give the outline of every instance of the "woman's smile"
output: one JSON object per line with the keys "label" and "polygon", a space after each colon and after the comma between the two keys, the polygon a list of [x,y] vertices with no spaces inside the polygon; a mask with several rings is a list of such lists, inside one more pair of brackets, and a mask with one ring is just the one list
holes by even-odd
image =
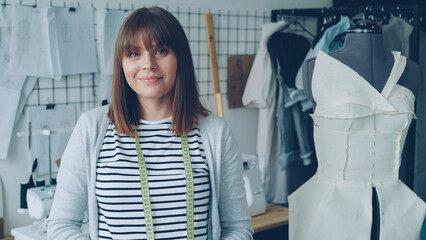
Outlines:
{"label": "woman's smile", "polygon": [[162,79],[163,78],[162,76],[158,76],[152,75],[153,76],[138,77],[137,79],[142,81],[146,83],[154,83]]}

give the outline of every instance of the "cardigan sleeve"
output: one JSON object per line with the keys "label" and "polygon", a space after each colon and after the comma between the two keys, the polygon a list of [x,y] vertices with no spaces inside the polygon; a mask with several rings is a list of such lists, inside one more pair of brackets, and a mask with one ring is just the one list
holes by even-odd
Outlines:
{"label": "cardigan sleeve", "polygon": [[241,154],[229,128],[226,126],[224,133],[224,141],[221,142],[222,146],[221,161],[219,204],[218,203],[220,218],[220,222],[222,230],[220,240],[241,240],[252,239],[253,231],[251,227],[251,218],[249,212],[243,178],[243,163]]}
{"label": "cardigan sleeve", "polygon": [[83,114],[78,121],[65,150],[61,160],[61,165],[58,174],[56,191],[52,205],[51,211],[47,223],[47,230],[48,238],[52,240],[57,239],[89,239],[89,237],[84,235],[81,230],[81,226],[84,219],[84,212],[87,206],[88,192],[88,182],[89,160],[90,152],[87,146],[90,146],[89,135],[90,122],[87,116]]}

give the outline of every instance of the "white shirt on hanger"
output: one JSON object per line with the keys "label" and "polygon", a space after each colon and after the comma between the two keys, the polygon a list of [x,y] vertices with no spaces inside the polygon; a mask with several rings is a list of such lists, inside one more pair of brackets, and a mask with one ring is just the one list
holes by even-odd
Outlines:
{"label": "white shirt on hanger", "polygon": [[277,85],[272,72],[272,67],[270,57],[267,48],[267,44],[270,37],[276,32],[282,29],[286,26],[286,22],[282,21],[279,22],[267,23],[262,26],[260,45],[253,64],[243,95],[242,101],[245,107],[254,107],[259,108],[257,139],[257,153],[259,161],[259,166],[267,202],[280,203],[287,203],[287,197],[288,193],[286,176],[286,172],[280,170],[277,156],[278,152],[278,145],[276,122],[275,116],[276,100],[276,93]]}

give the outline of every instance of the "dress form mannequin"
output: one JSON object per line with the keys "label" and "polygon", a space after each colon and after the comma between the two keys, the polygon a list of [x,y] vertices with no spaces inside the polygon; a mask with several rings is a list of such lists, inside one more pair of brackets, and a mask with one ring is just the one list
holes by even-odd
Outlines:
{"label": "dress form mannequin", "polygon": [[[394,57],[391,52],[384,49],[381,31],[376,29],[378,31],[353,32],[348,32],[344,45],[340,50],[328,54],[355,71],[374,87],[377,91],[381,92],[386,83],[394,63]],[[407,60],[407,64],[403,74],[397,83],[411,90],[416,97],[417,89],[421,81],[420,70],[416,63]],[[311,90],[312,78],[315,62],[315,58],[311,58],[306,61],[303,66],[303,82],[306,95],[315,105]],[[373,217],[371,237],[372,240],[378,240],[380,232],[379,206],[375,189],[373,187],[373,197],[372,201],[373,207]],[[356,28],[361,29],[360,24]]]}
{"label": "dress form mannequin", "polygon": [[[347,33],[343,47],[335,52],[329,53],[329,55],[338,60],[357,72],[375,88],[380,92],[384,86],[394,63],[394,58],[392,54],[383,47],[383,38],[381,33]],[[407,64],[405,70],[398,83],[399,84],[411,90],[416,97],[417,94],[418,85],[421,81],[421,73],[417,64],[413,61],[407,60]],[[315,104],[311,91],[312,75],[315,63],[315,58],[310,58],[303,65],[303,81],[305,92],[308,98]]]}

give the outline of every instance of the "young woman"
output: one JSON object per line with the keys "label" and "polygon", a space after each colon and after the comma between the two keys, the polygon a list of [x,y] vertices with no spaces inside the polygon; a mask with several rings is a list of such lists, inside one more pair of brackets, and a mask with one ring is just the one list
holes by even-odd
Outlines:
{"label": "young woman", "polygon": [[82,115],[77,124],[62,158],[57,188],[48,222],[48,239],[89,239],[80,231],[86,205],[88,209],[90,239],[253,239],[242,174],[242,159],[230,130],[223,119],[209,113],[200,103],[189,44],[182,27],[173,15],[159,7],[137,9],[122,24],[116,40],[112,100],[110,107],[97,108]]}

